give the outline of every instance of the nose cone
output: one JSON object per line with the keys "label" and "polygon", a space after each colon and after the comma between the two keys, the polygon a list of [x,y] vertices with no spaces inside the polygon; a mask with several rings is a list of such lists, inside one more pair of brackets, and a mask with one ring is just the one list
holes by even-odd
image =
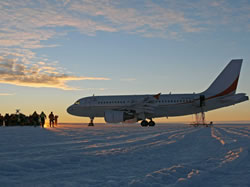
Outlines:
{"label": "nose cone", "polygon": [[72,104],[71,107],[70,105],[67,109],[67,112],[72,115],[74,115],[73,112],[74,112],[74,108]]}

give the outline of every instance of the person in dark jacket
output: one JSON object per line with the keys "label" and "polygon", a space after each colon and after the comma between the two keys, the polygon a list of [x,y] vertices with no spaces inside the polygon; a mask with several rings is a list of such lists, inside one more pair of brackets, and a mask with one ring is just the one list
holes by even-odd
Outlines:
{"label": "person in dark jacket", "polygon": [[49,116],[50,123],[50,127],[54,127],[54,115],[52,111]]}
{"label": "person in dark jacket", "polygon": [[32,114],[32,118],[33,124],[34,126],[38,126],[39,124],[39,116],[36,112],[36,111]]}
{"label": "person in dark jacket", "polygon": [[58,121],[58,117],[60,116],[56,115],[55,114],[54,120],[55,118],[55,125],[57,125]]}
{"label": "person in dark jacket", "polygon": [[0,126],[3,126],[4,117],[0,114]]}
{"label": "person in dark jacket", "polygon": [[40,115],[41,123],[42,128],[44,128],[45,120],[47,118],[44,112],[42,111]]}
{"label": "person in dark jacket", "polygon": [[4,117],[4,122],[5,126],[9,126],[10,117],[8,113],[6,113]]}

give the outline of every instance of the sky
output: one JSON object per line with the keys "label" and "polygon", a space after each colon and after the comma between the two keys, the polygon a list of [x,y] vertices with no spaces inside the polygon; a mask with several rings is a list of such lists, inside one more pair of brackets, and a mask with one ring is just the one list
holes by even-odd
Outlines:
{"label": "sky", "polygon": [[[39,113],[43,111],[48,114],[52,111],[59,116],[59,122],[88,122],[89,118],[79,118],[67,114],[66,108],[80,98],[93,95],[155,94],[160,93],[197,93],[205,90],[228,63],[232,59],[239,58],[244,60],[237,92],[250,94],[250,1],[244,0],[222,0],[218,1],[194,0],[187,1],[183,0],[176,1],[172,0],[77,0],[19,0],[15,1],[3,0],[0,5],[0,114],[15,113],[16,109],[21,109],[21,113],[28,115],[35,111]],[[250,121],[250,103],[246,102],[235,106],[221,109],[207,113],[207,119],[217,121]],[[162,118],[155,121],[159,122],[169,122],[188,121],[192,120],[192,116],[169,118]],[[103,122],[103,119],[97,119],[96,122]]]}

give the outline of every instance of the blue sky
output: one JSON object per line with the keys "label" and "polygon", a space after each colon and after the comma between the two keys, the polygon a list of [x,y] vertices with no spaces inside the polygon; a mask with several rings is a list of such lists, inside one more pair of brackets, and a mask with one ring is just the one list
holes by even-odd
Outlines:
{"label": "blue sky", "polygon": [[[66,107],[81,97],[92,95],[129,94],[170,93],[188,93],[204,91],[232,58],[243,58],[244,60],[238,91],[248,93],[250,89],[249,82],[250,67],[249,63],[250,55],[250,2],[245,0],[233,1],[181,1],[159,0],[135,1],[91,0],[73,1],[67,0],[41,1],[20,0],[16,1],[0,1],[0,98],[1,102],[0,113],[14,113],[16,108],[21,108],[22,113],[31,114],[35,109],[39,112],[43,110],[48,113],[52,110],[59,114],[61,121],[83,121],[68,115],[65,111]],[[249,103],[238,105],[236,110],[239,114],[229,120],[250,120],[249,114],[243,111],[249,110]],[[216,114],[212,113],[211,117],[221,114],[221,120],[226,120],[232,109],[223,109]]]}

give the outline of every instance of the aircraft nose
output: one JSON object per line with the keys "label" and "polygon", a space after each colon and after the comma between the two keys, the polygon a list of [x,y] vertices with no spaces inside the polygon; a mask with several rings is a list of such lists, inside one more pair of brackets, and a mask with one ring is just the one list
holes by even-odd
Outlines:
{"label": "aircraft nose", "polygon": [[67,112],[72,115],[74,108],[73,110],[73,105],[72,105],[67,108]]}

